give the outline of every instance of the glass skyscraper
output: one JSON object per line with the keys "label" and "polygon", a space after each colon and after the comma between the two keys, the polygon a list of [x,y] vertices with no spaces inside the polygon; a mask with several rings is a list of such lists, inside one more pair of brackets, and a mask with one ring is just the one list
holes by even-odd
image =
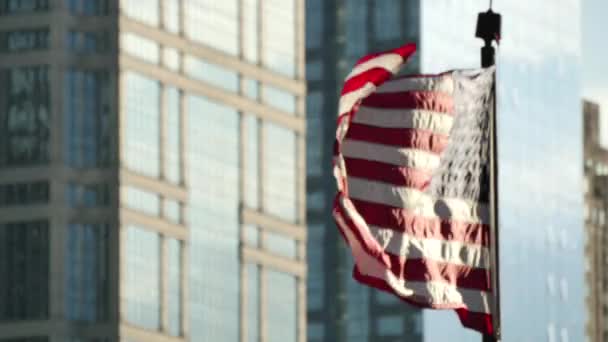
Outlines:
{"label": "glass skyscraper", "polygon": [[305,99],[305,0],[0,0],[0,274],[0,341],[29,342],[184,341],[305,342],[306,329]]}
{"label": "glass skyscraper", "polygon": [[[498,122],[500,205],[500,248],[503,339],[507,341],[528,341],[569,342],[585,340],[583,195],[580,63],[580,0],[541,1],[511,0],[495,2],[495,10],[503,15],[503,37],[498,54]],[[409,62],[405,72],[435,73],[456,68],[471,68],[480,66],[480,40],[474,37],[477,13],[487,9],[488,1],[461,1],[443,0],[425,1],[307,0],[307,8],[308,144],[308,216],[309,232],[308,325],[309,341],[481,341],[479,333],[462,328],[454,311],[418,310],[357,284],[351,278],[351,257],[331,218],[331,209],[335,188],[331,170],[331,150],[335,134],[336,107],[342,82],[357,58],[369,53],[411,42],[418,43],[417,57]]]}

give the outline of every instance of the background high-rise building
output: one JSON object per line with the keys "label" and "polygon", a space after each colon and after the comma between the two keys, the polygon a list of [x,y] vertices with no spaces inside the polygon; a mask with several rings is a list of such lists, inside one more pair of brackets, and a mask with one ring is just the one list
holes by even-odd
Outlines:
{"label": "background high-rise building", "polygon": [[38,342],[179,341],[304,342],[306,333],[305,162],[304,0],[0,0],[0,274],[0,341]]}
{"label": "background high-rise building", "polygon": [[608,150],[600,145],[600,108],[598,104],[588,101],[583,101],[584,152],[585,194],[586,251],[587,263],[586,273],[587,287],[587,295],[586,302],[589,316],[586,327],[587,336],[590,341],[597,342],[608,341],[608,327],[606,323],[608,308],[607,292],[608,286],[608,276],[606,272],[608,260],[608,250],[607,245],[608,241],[606,213],[608,209]]}
{"label": "background high-rise building", "polygon": [[[511,0],[495,2],[495,10],[503,14],[503,33],[498,55],[498,103],[500,190],[501,268],[503,335],[505,341],[544,341],[555,342],[584,341],[584,243],[582,185],[582,130],[580,118],[580,0],[541,1]],[[330,167],[338,96],[343,79],[357,58],[365,54],[411,42],[418,43],[417,58],[409,62],[406,72],[436,73],[455,68],[471,68],[480,66],[480,40],[474,37],[477,13],[487,9],[488,1],[425,1],[307,0],[307,10],[308,144],[308,180],[309,266],[308,293],[309,341],[375,341],[388,339],[406,335],[413,341],[480,341],[480,334],[461,327],[457,317],[451,310],[424,310],[422,316],[410,307],[396,301],[388,307],[381,304],[385,295],[361,287],[351,279],[350,257],[331,219],[330,210],[335,189]],[[379,314],[386,307],[391,309]]]}
{"label": "background high-rise building", "polygon": [[[308,93],[307,106],[307,153],[308,179],[307,183],[308,251],[309,276],[308,281],[308,341],[313,342],[329,341],[333,342],[378,341],[421,341],[422,316],[420,310],[405,304],[396,298],[382,292],[370,290],[352,280],[352,257],[334,223],[331,213],[332,202],[336,192],[331,166],[332,149],[335,136],[337,103],[344,78],[350,71],[356,60],[371,51],[380,51],[396,47],[406,42],[419,42],[419,1],[383,0],[307,0],[306,44]],[[406,67],[406,72],[414,72],[418,70],[419,53]]]}

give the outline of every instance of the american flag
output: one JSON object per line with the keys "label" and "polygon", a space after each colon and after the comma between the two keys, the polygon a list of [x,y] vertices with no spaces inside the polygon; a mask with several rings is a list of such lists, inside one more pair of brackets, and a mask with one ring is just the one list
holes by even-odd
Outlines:
{"label": "american flag", "polygon": [[458,70],[435,75],[395,76],[403,64],[415,51],[415,45],[409,44],[390,51],[366,56],[360,59],[346,78],[340,99],[338,124],[334,152],[334,172],[338,186],[333,212],[336,223],[351,249],[355,263],[353,277],[360,282],[391,293],[410,303],[421,307],[439,309],[455,309],[463,325],[487,334],[493,334],[489,236],[489,109],[491,105],[494,69]]}

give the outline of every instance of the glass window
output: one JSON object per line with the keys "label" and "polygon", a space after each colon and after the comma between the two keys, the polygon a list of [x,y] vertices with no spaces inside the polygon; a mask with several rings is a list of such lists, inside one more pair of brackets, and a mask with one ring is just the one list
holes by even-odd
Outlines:
{"label": "glass window", "polygon": [[296,76],[296,31],[295,0],[266,0],[262,2],[262,7],[264,22],[262,34],[264,44],[262,53],[263,65],[271,70],[292,78]]}
{"label": "glass window", "polygon": [[84,322],[101,322],[107,320],[109,311],[109,281],[108,277],[109,249],[109,226],[105,224],[79,224],[73,223],[68,226],[65,259],[65,297],[66,319]]}
{"label": "glass window", "polygon": [[17,222],[0,224],[0,274],[2,274],[2,281],[0,281],[0,321],[39,320],[49,319],[49,261],[50,257],[49,242],[49,226],[47,221],[30,221],[28,222]]}
{"label": "glass window", "polygon": [[298,309],[296,279],[293,275],[286,274],[269,269],[265,272],[266,280],[266,289],[267,293],[264,297],[266,302],[267,326],[273,329],[267,329],[267,342],[297,342],[297,315]]}
{"label": "glass window", "polygon": [[4,207],[20,205],[41,204],[48,203],[50,191],[48,181],[36,181],[34,182],[26,182],[6,184],[0,185],[0,207]]}
{"label": "glass window", "polygon": [[314,191],[309,192],[307,196],[307,209],[310,211],[323,212],[327,209],[326,204],[325,197],[325,193],[324,188],[320,190]]}
{"label": "glass window", "polygon": [[169,238],[167,242],[167,255],[168,273],[167,286],[168,296],[167,300],[168,304],[168,322],[169,334],[173,336],[181,336],[182,316],[182,260],[181,256],[182,252],[182,246],[181,242],[175,239]]}
{"label": "glass window", "polygon": [[166,180],[177,185],[181,184],[182,180],[182,162],[181,133],[182,123],[180,109],[180,99],[181,95],[179,89],[169,86],[165,88],[165,107],[166,113],[165,120],[166,134],[164,142],[164,171]]}
{"label": "glass window", "polygon": [[100,53],[107,52],[110,48],[110,36],[108,31],[91,31],[69,30],[66,35],[66,45],[69,50],[73,52],[84,54]]}
{"label": "glass window", "polygon": [[185,65],[184,66],[185,73],[192,78],[215,85],[231,92],[238,92],[239,86],[239,80],[238,75],[236,72],[202,60],[191,56],[187,55],[184,60]]}
{"label": "glass window", "polygon": [[188,38],[229,54],[236,56],[238,52],[239,25],[238,0],[226,0],[222,1],[212,0],[184,0],[185,12],[185,32]]}
{"label": "glass window", "polygon": [[110,188],[108,183],[84,183],[68,182],[66,189],[66,196],[69,207],[76,208],[83,207],[87,208],[108,206],[110,202]]}
{"label": "glass window", "polygon": [[125,76],[125,90],[124,113],[126,117],[124,131],[125,133],[123,145],[124,153],[123,160],[128,169],[153,177],[158,177],[160,168],[159,155],[159,120],[159,104],[160,86],[158,81],[147,78],[135,73],[127,72]]}
{"label": "glass window", "polygon": [[309,264],[307,282],[307,309],[311,311],[323,309],[324,283],[325,279],[324,272],[324,265],[325,261],[324,257],[325,235],[325,225],[318,223],[309,222],[308,227],[307,258],[307,264]]}
{"label": "glass window", "polygon": [[126,206],[132,209],[154,216],[159,216],[160,212],[160,198],[158,194],[146,191],[135,187],[129,186],[123,186],[122,189],[125,197],[124,197]]}
{"label": "glass window", "polygon": [[244,86],[244,92],[247,97],[253,100],[258,100],[259,98],[260,92],[260,88],[259,81],[252,79],[245,78],[244,81],[245,85]]}
{"label": "glass window", "polygon": [[259,333],[260,321],[259,317],[260,309],[260,290],[259,265],[247,263],[246,265],[247,293],[246,303],[247,321],[247,342],[259,342]]}
{"label": "glass window", "polygon": [[126,318],[128,322],[141,327],[158,331],[160,322],[160,239],[158,234],[139,227],[131,226],[127,226],[127,231],[125,245],[126,271],[125,290]]}
{"label": "glass window", "polygon": [[0,126],[0,166],[23,166],[49,163],[50,111],[50,95],[48,66],[27,66],[1,70],[0,75]]}
{"label": "glass window", "polygon": [[77,15],[92,15],[90,16],[99,15],[105,15],[109,14],[109,0],[66,0],[67,6],[71,13]]}
{"label": "glass window", "polygon": [[164,206],[163,210],[164,218],[173,223],[178,224],[183,223],[182,212],[182,208],[183,204],[177,201],[165,198],[164,201]]}
{"label": "glass window", "polygon": [[173,48],[172,48],[167,47],[163,48],[163,65],[173,71],[179,71],[181,60],[180,62],[181,58],[179,51]]}
{"label": "glass window", "polygon": [[291,114],[296,114],[296,96],[286,91],[271,86],[263,85],[263,102],[271,106],[284,111]]}
{"label": "glass window", "polygon": [[288,237],[272,232],[266,230],[264,233],[264,248],[270,252],[287,258],[294,259],[297,257],[297,246],[296,241],[292,238]]}
{"label": "glass window", "polygon": [[296,163],[297,159],[296,136],[294,132],[286,128],[267,122],[264,126],[264,151],[263,156],[264,168],[263,191],[264,207],[267,212],[280,218],[293,222],[297,221],[297,185],[296,181],[297,177]]}
{"label": "glass window", "polygon": [[188,123],[187,127],[189,187],[188,218],[190,229],[189,267],[190,281],[190,335],[192,341],[237,341],[239,337],[235,324],[239,319],[239,240],[240,227],[239,220],[239,113],[234,109],[199,96],[187,96]]}
{"label": "glass window", "polygon": [[259,63],[259,57],[259,0],[244,0],[242,9],[243,43],[243,56],[246,61],[253,63]]}
{"label": "glass window", "polygon": [[158,64],[160,59],[160,47],[158,43],[154,41],[135,34],[128,32],[126,33],[121,33],[121,39],[120,43],[121,45],[121,49],[125,51],[128,54],[153,64]]}
{"label": "glass window", "polygon": [[324,143],[324,128],[323,124],[324,120],[323,111],[323,97],[320,91],[309,92],[307,99],[307,118],[306,122],[307,126],[307,146],[306,150],[307,164],[307,172],[308,176],[321,176],[325,165],[323,163],[323,155],[326,150]]}
{"label": "glass window", "polygon": [[39,28],[37,29],[31,29],[15,31],[8,31],[0,32],[0,52],[19,52],[37,50],[43,50],[48,49],[50,44],[49,37],[49,28]]}
{"label": "glass window", "polygon": [[321,323],[313,323],[309,322],[307,326],[307,336],[309,341],[314,342],[320,342],[324,340],[324,325]]}
{"label": "glass window", "polygon": [[399,316],[387,316],[385,317],[381,317],[376,320],[378,334],[382,336],[387,335],[400,335],[404,333],[404,322],[403,317]]}
{"label": "glass window", "polygon": [[108,71],[68,69],[64,77],[64,123],[65,141],[64,148],[65,158],[68,165],[75,168],[88,168],[108,166],[113,158],[112,146],[111,148],[113,116],[111,112],[111,107],[114,95],[110,85],[110,76]]}
{"label": "glass window", "polygon": [[245,115],[246,127],[246,138],[245,165],[246,169],[245,178],[245,204],[249,207],[255,209],[259,208],[260,189],[259,184],[259,143],[259,121],[255,116],[249,115]]}
{"label": "glass window", "polygon": [[126,15],[134,19],[142,22],[149,25],[154,26],[159,26],[159,0],[121,0],[120,2],[122,11]]}
{"label": "glass window", "polygon": [[[4,339],[0,340],[0,341],[5,342],[49,342],[49,338],[45,337],[27,337],[25,338],[12,338]],[[69,341],[72,342],[84,342],[79,340],[80,341]]]}
{"label": "glass window", "polygon": [[[306,0],[306,48],[319,48],[323,43],[323,38],[324,20],[323,15],[325,11],[323,6],[324,0]],[[357,39],[361,39],[361,37],[357,37]],[[348,0],[346,3],[348,4]],[[367,28],[363,28],[364,30]]]}
{"label": "glass window", "polygon": [[374,34],[378,40],[387,40],[399,38],[401,31],[401,27],[400,23],[401,19],[401,0],[387,0],[385,1],[374,2]]}
{"label": "glass window", "polygon": [[180,8],[181,0],[161,0],[163,7],[163,28],[167,31],[175,34],[179,33],[180,27]]}
{"label": "glass window", "polygon": [[253,247],[257,247],[259,246],[260,238],[260,231],[258,227],[252,224],[245,224],[244,226],[243,224],[244,234],[244,240],[245,244]]}
{"label": "glass window", "polygon": [[401,302],[395,295],[382,291],[374,291],[374,295],[376,303],[386,305],[392,305],[397,304]]}
{"label": "glass window", "polygon": [[[348,18],[346,26],[346,34],[345,41],[347,42],[345,51],[347,57],[353,57],[357,59],[368,53],[368,31],[370,30],[368,22],[368,0],[347,0],[345,8],[346,12],[345,16]],[[374,6],[378,6],[382,8],[376,8],[376,11],[381,11],[385,5],[383,1],[379,2],[373,2]],[[390,10],[398,15],[397,7]],[[378,25],[384,25],[381,21]]]}
{"label": "glass window", "polygon": [[49,10],[49,0],[0,0],[0,15],[19,14],[24,13],[41,12],[45,12]]}
{"label": "glass window", "polygon": [[324,71],[323,73],[324,66],[323,62],[320,58],[316,60],[311,60],[307,61],[306,70],[307,80],[312,81],[318,81],[323,79],[324,77]]}

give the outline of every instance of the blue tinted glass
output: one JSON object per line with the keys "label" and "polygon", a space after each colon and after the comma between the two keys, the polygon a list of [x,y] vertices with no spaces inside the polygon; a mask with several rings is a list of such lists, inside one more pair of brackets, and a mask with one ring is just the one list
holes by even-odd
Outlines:
{"label": "blue tinted glass", "polygon": [[227,0],[223,1],[211,0],[184,0],[185,11],[184,12],[185,19],[184,24],[187,37],[193,40],[204,44],[216,49],[232,55],[238,55],[239,20],[238,15],[238,4],[237,0]]}
{"label": "blue tinted glass", "polygon": [[138,74],[127,72],[125,76],[125,86],[124,113],[126,117],[124,130],[125,134],[124,157],[124,164],[131,170],[136,171],[148,176],[159,177],[159,101],[160,89],[159,82],[142,76]]}
{"label": "blue tinted glass", "polygon": [[[346,24],[346,40],[349,44],[346,44],[346,55],[349,57],[359,58],[372,51],[368,51],[367,36],[370,29],[368,22],[368,0],[346,0],[346,15],[349,19]],[[374,2],[374,6],[376,6],[375,13],[381,12],[387,4],[391,5],[393,1],[381,1],[379,2]],[[377,26],[385,26],[384,30],[392,30],[396,33],[402,24],[400,22],[397,26],[391,27],[383,21],[374,23]],[[400,14],[396,7],[389,10],[396,15]]]}
{"label": "blue tinted glass", "polygon": [[205,98],[196,96],[187,96],[188,118],[188,168],[190,183],[189,195],[190,253],[190,301],[189,306],[191,335],[192,341],[238,341],[238,330],[234,323],[239,321],[239,251],[239,194],[238,190],[239,164],[239,117],[237,111],[229,107],[212,102]]}
{"label": "blue tinted glass", "polygon": [[71,69],[66,72],[64,80],[64,112],[65,142],[64,149],[66,164],[76,168],[88,168],[106,166],[110,163],[112,156],[110,127],[113,115],[110,111],[112,100],[112,92],[110,86],[110,77],[107,71],[98,71]]}
{"label": "blue tinted glass", "polygon": [[377,334],[381,336],[401,335],[404,331],[404,320],[402,316],[389,316],[385,317],[380,317],[376,319],[376,324]]}
{"label": "blue tinted glass", "polygon": [[181,242],[177,240],[169,238],[167,242],[167,256],[168,272],[167,287],[168,316],[169,334],[173,336],[181,336],[182,314],[182,263],[181,259],[182,247]]}
{"label": "blue tinted glass", "polygon": [[324,292],[324,271],[325,269],[324,248],[319,248],[325,245],[325,232],[326,226],[323,224],[309,222],[307,232],[308,236],[307,247],[307,263],[309,266],[307,280],[307,310],[312,311],[320,310],[323,308]]}
{"label": "blue tinted glass", "polygon": [[127,230],[125,245],[126,277],[124,285],[126,312],[126,318],[129,323],[145,328],[155,330],[159,329],[160,321],[160,239],[157,233],[141,228],[133,226],[122,228]]}
{"label": "blue tinted glass", "polygon": [[324,0],[308,0],[305,2],[306,6],[306,45],[308,49],[317,48],[321,47],[323,43],[323,38],[324,20],[323,13],[326,11],[323,7]]}
{"label": "blue tinted glass", "polygon": [[67,234],[65,261],[65,297],[66,319],[84,322],[99,322],[104,321],[108,318],[109,310],[109,288],[108,267],[109,259],[108,224],[69,224]]}
{"label": "blue tinted glass", "polygon": [[400,0],[385,0],[374,3],[374,33],[377,39],[382,40],[394,39],[399,37],[401,32],[401,14],[399,10],[401,8],[400,4]]}
{"label": "blue tinted glass", "polygon": [[296,280],[294,276],[269,269],[265,271],[266,281],[266,289],[267,293],[264,297],[266,302],[267,326],[269,327],[266,332],[268,342],[297,342],[297,314],[298,310]]}
{"label": "blue tinted glass", "polygon": [[265,85],[263,88],[263,102],[288,113],[292,114],[296,114],[296,96],[286,91],[270,86]]}
{"label": "blue tinted glass", "polygon": [[42,28],[38,29],[32,29],[0,32],[0,52],[18,52],[48,49],[49,45],[49,32],[48,28]]}
{"label": "blue tinted glass", "polygon": [[259,317],[260,309],[260,289],[259,266],[255,264],[246,264],[247,290],[247,296],[246,300],[247,310],[246,308],[247,316],[247,342],[259,342],[259,333],[260,321]]}
{"label": "blue tinted glass", "polygon": [[323,155],[330,152],[324,143],[324,128],[323,124],[325,116],[323,114],[323,97],[321,92],[316,91],[314,92],[310,92],[307,97],[307,118],[306,122],[307,126],[307,146],[306,150],[307,164],[307,174],[310,176],[321,176],[325,167],[323,163]]}
{"label": "blue tinted glass", "polygon": [[191,56],[186,56],[184,61],[185,63],[185,73],[194,78],[217,86],[232,92],[238,92],[239,86],[239,80],[238,75],[236,72],[202,60]]}
{"label": "blue tinted glass", "polygon": [[297,189],[296,178],[297,174],[296,163],[297,159],[296,136],[294,132],[286,128],[269,123],[264,126],[265,130],[264,149],[263,157],[264,167],[263,191],[264,207],[267,212],[278,217],[294,222],[297,220]]}

